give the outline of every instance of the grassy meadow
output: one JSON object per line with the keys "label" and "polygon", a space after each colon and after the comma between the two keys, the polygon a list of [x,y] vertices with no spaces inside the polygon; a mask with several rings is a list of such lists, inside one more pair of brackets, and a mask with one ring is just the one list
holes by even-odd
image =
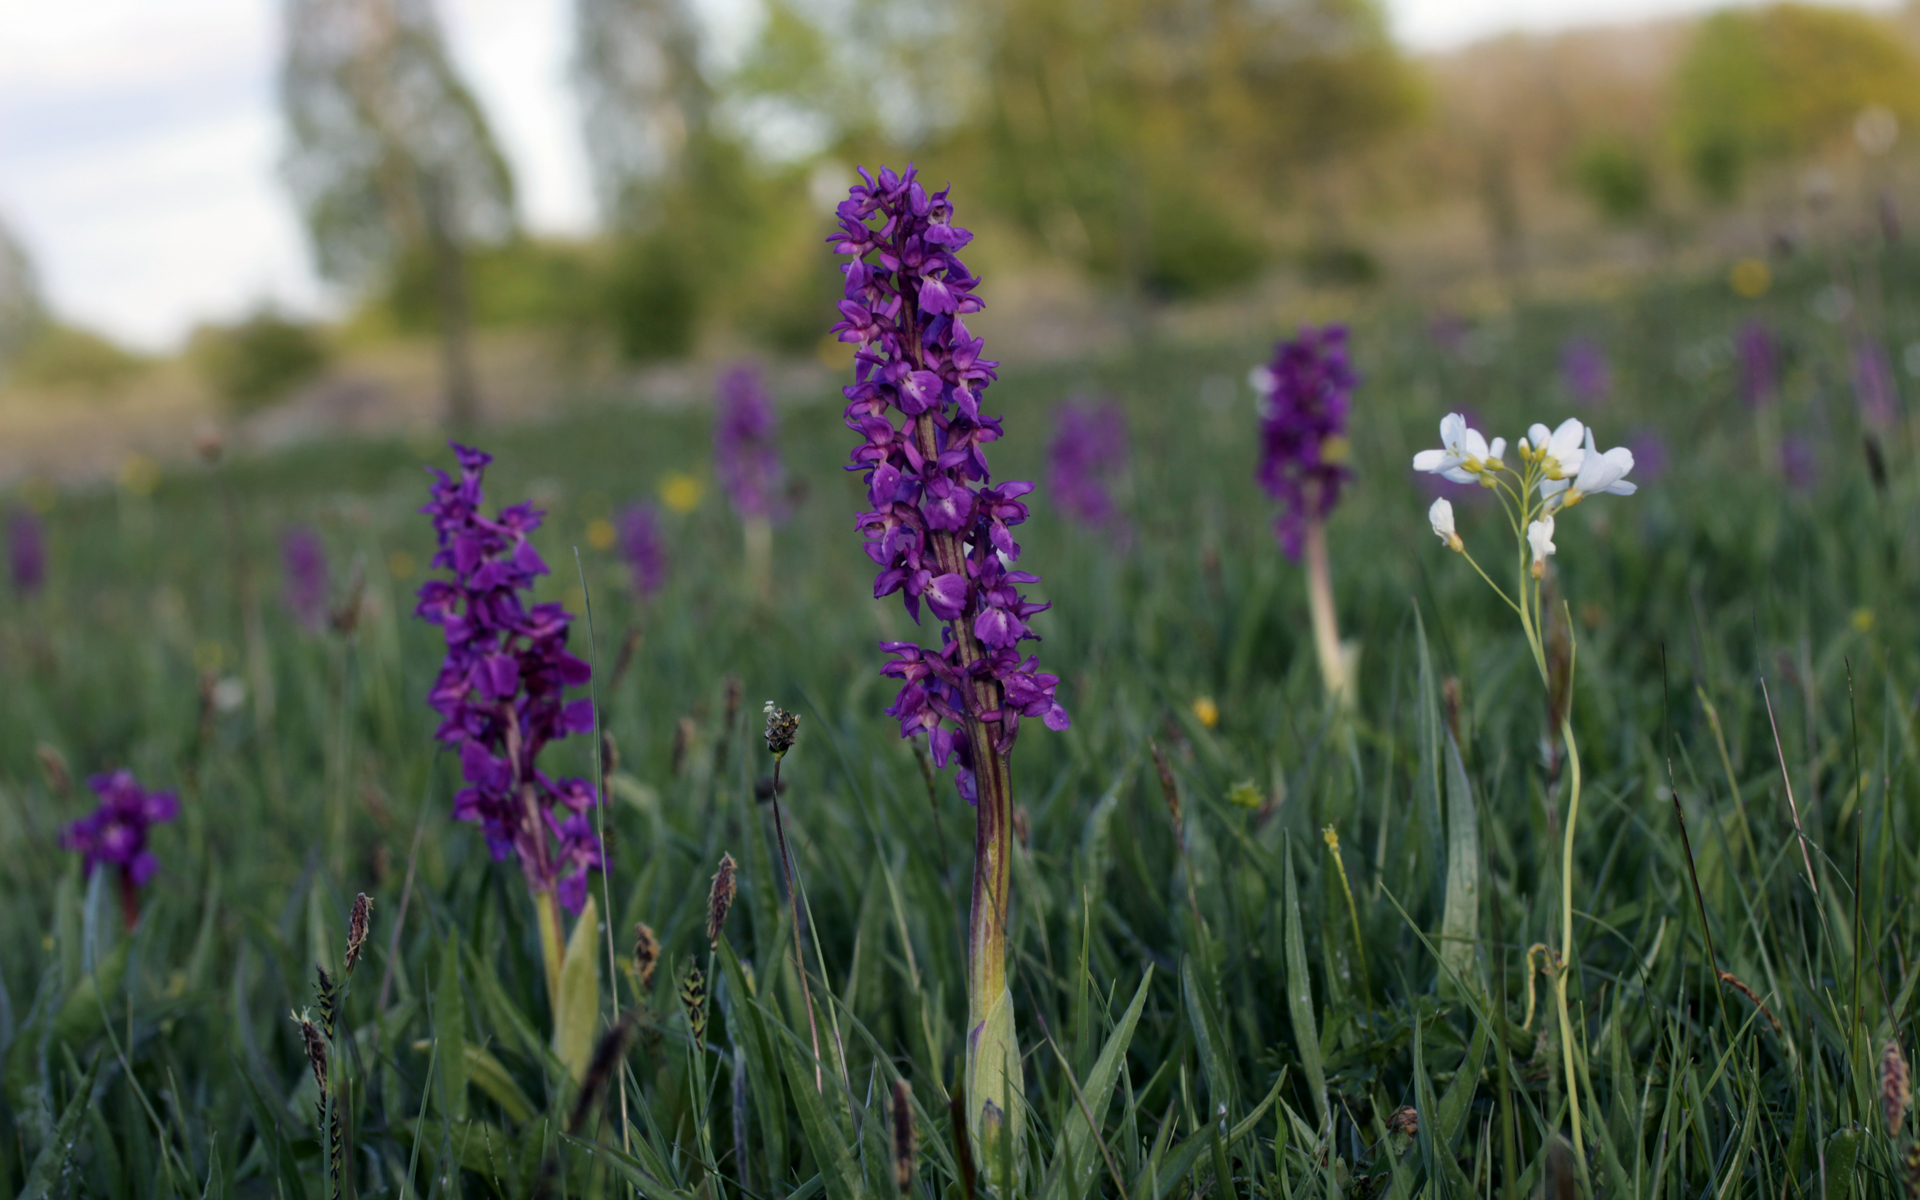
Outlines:
{"label": "grassy meadow", "polygon": [[[597,1107],[556,1055],[533,913],[517,869],[449,813],[460,767],[431,740],[440,632],[411,616],[432,547],[423,464],[452,465],[440,443],[341,441],[178,468],[89,490],[6,498],[44,508],[51,570],[44,591],[0,603],[0,1194],[32,1196],[676,1196],[850,1200],[903,1189],[919,1197],[1883,1197],[1911,1188],[1912,1118],[1889,1134],[1881,1053],[1915,1034],[1920,538],[1915,420],[1863,449],[1848,338],[1874,328],[1909,392],[1901,348],[1920,339],[1920,256],[1900,252],[1785,261],[1762,297],[1741,300],[1722,277],[1662,281],[1599,300],[1519,302],[1436,337],[1430,312],[1386,302],[1354,313],[1356,483],[1329,525],[1340,629],[1360,646],[1357,704],[1346,714],[1324,699],[1307,628],[1304,574],[1275,548],[1270,501],[1252,484],[1258,429],[1247,374],[1270,346],[1143,343],[1116,357],[1040,368],[1007,361],[984,406],[1007,417],[995,478],[1040,480],[1020,565],[1043,575],[1040,655],[1074,721],[1062,734],[1029,722],[1012,760],[1021,831],[1014,867],[1010,970],[1027,1085],[1024,1142],[977,1163],[948,1116],[963,1047],[972,811],[898,736],[877,641],[914,636],[896,600],[872,601],[837,394],[789,398],[780,409],[794,515],[775,532],[770,596],[747,586],[740,527],[713,481],[709,411],[643,412],[583,396],[545,422],[484,430],[489,509],[530,497],[546,511],[542,596],[592,614],[574,628],[609,747],[606,886],[595,876],[600,1026],[632,1035]],[[1508,437],[1575,414],[1639,456],[1637,496],[1596,498],[1560,518],[1552,580],[1584,773],[1573,863],[1575,956],[1563,966],[1534,946],[1558,948],[1566,778],[1541,683],[1512,613],[1431,533],[1409,460],[1453,409]],[[83,776],[120,765],[181,796],[182,816],[152,835],[161,866],[130,934],[105,871],[88,882],[58,833],[93,806]],[[1123,402],[1134,452],[1116,490],[1127,530],[1084,530],[1049,505],[1044,480],[1053,406],[1075,392]],[[295,1012],[315,1008],[315,966],[337,975],[355,893],[374,898],[368,948],[339,1000],[329,1138]],[[286,610],[279,539],[294,524],[319,532],[352,630],[304,630]],[[599,521],[661,490],[669,581],[642,600]],[[767,699],[801,716],[779,797],[802,903],[787,904],[759,723]],[[1781,343],[1781,394],[1759,410],[1739,398],[1734,334],[1763,319]],[[1453,488],[1466,543],[1505,582],[1514,558],[1498,508]],[[1562,345],[1579,335],[1606,346],[1611,394],[1578,405],[1558,381]],[[1552,988],[1566,970],[1583,1138],[1576,1156]],[[707,942],[708,885],[724,852],[738,862],[738,896],[716,946]],[[548,773],[593,775],[593,738],[548,749]],[[640,922],[661,946],[645,987],[631,955]],[[800,910],[813,1022],[794,966],[792,910]],[[899,1178],[896,1081],[915,1134]],[[682,995],[696,967],[705,993],[698,1038]]]}

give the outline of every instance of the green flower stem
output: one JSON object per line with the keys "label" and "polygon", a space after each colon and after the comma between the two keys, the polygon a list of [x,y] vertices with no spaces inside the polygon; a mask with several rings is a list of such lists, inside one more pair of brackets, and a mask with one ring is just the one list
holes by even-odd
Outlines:
{"label": "green flower stem", "polygon": [[545,972],[550,1008],[558,1014],[560,979],[566,941],[556,893],[550,890],[533,893]]}
{"label": "green flower stem", "polygon": [[[987,1162],[998,1160],[999,1148],[989,1144],[1003,1130],[1018,1127],[1023,1086],[1019,1048],[1006,972],[1012,830],[1010,769],[1006,758],[990,750],[982,756],[976,749],[977,817],[975,870],[968,943],[968,1030],[965,1081],[969,1126]],[[984,722],[969,718],[969,733],[978,749],[992,746]],[[997,1117],[988,1121],[989,1105]]]}

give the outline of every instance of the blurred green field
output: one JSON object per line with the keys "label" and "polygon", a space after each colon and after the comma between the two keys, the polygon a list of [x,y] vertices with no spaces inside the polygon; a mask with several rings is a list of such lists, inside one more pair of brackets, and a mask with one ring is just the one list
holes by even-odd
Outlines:
{"label": "blurred green field", "polygon": [[[440,445],[339,441],[50,498],[48,588],[0,609],[0,1194],[325,1196],[313,1083],[290,1011],[313,1006],[313,965],[338,962],[353,894],[375,897],[373,946],[346,999],[348,1195],[879,1196],[894,1186],[889,1087],[908,1079],[918,1123],[915,1194],[1022,1196],[1893,1196],[1906,1186],[1909,1135],[1889,1136],[1880,1093],[1882,1044],[1912,1045],[1920,947],[1915,918],[1917,423],[1879,441],[1885,479],[1870,472],[1850,380],[1850,331],[1870,327],[1894,357],[1920,337],[1920,256],[1835,253],[1781,263],[1764,298],[1738,300],[1722,278],[1667,281],[1603,301],[1526,303],[1471,317],[1451,350],[1423,312],[1387,304],[1354,314],[1356,485],[1330,524],[1341,631],[1362,644],[1358,708],[1348,719],[1326,706],[1312,659],[1303,575],[1277,552],[1253,473],[1257,424],[1246,376],[1268,345],[1141,344],[1122,357],[1039,369],[1008,361],[985,407],[1007,415],[995,476],[1043,480],[1052,408],[1068,393],[1115,395],[1127,408],[1135,454],[1118,493],[1132,530],[1124,542],[1071,525],[1040,492],[1020,541],[1052,610],[1036,620],[1074,728],[1055,735],[1030,722],[1012,762],[1028,835],[1016,857],[1011,969],[1031,1105],[1023,1157],[962,1172],[946,1113],[961,1046],[971,813],[942,776],[935,803],[892,719],[877,641],[910,635],[897,603],[872,601],[837,396],[793,397],[781,410],[787,470],[805,489],[775,540],[772,602],[756,604],[743,576],[740,528],[711,479],[709,412],[640,412],[583,396],[547,423],[484,431],[491,507],[532,496],[550,515],[535,542],[555,569],[540,598],[591,602],[597,697],[617,761],[607,810],[613,942],[623,960],[643,920],[665,948],[649,993],[623,969],[602,1009],[640,1011],[640,1035],[604,1116],[564,1133],[575,1087],[553,1060],[533,915],[516,871],[448,813],[459,767],[430,741],[440,633],[410,615],[432,546],[423,463],[452,463]],[[1431,534],[1409,462],[1445,412],[1466,408],[1490,434],[1575,414],[1641,455],[1638,496],[1594,499],[1561,519],[1555,568],[1577,646],[1574,716],[1587,777],[1576,859],[1575,1021],[1587,1161],[1556,1148],[1568,1121],[1553,1022],[1528,1012],[1530,944],[1558,942],[1559,820],[1544,695],[1510,614]],[[182,795],[183,817],[154,836],[162,866],[135,934],[124,939],[110,887],[88,886],[57,834],[92,805],[44,769],[48,748],[80,775],[123,764]],[[802,715],[782,800],[803,886],[812,988],[834,1045],[817,1094],[773,843],[756,720],[767,698]],[[592,525],[682,473],[704,485],[691,511],[664,514],[670,582],[644,604]],[[297,523],[321,533],[341,601],[363,571],[366,607],[351,636],[300,630],[281,601],[280,535]],[[1762,318],[1783,345],[1781,399],[1757,414],[1736,395],[1734,332]],[[1557,380],[1570,336],[1597,338],[1611,355],[1611,396],[1577,407]],[[1436,950],[1450,883],[1473,883],[1466,973],[1443,979]],[[723,851],[740,861],[740,894],[717,957],[705,945],[707,883]],[[1496,510],[1456,494],[1463,536],[1487,564],[1507,562]],[[714,987],[704,1049],[695,1051],[676,988],[696,963]],[[1759,683],[1765,678],[1818,892],[1810,888]],[[1790,488],[1778,464],[1785,436],[1812,446],[1818,482]],[[545,770],[592,775],[590,738],[549,749]],[[1178,839],[1147,741],[1166,750],[1183,799]],[[1830,321],[1839,280],[1858,310]]]}

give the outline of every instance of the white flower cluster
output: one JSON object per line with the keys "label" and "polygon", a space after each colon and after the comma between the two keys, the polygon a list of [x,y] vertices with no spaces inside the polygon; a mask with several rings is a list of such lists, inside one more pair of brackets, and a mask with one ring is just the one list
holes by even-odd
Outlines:
{"label": "white flower cluster", "polygon": [[[1536,580],[1543,574],[1546,558],[1554,553],[1555,514],[1595,494],[1631,495],[1637,486],[1624,478],[1634,466],[1632,451],[1620,446],[1600,453],[1592,430],[1571,417],[1552,430],[1537,422],[1517,444],[1519,465],[1511,468],[1505,461],[1506,439],[1495,437],[1490,444],[1483,434],[1469,427],[1462,415],[1454,412],[1440,421],[1441,447],[1416,453],[1412,465],[1416,470],[1439,475],[1454,482],[1501,490],[1532,552],[1531,573]],[[1428,513],[1433,532],[1451,549],[1465,553],[1464,545],[1455,528],[1452,504],[1444,498],[1435,500]]]}

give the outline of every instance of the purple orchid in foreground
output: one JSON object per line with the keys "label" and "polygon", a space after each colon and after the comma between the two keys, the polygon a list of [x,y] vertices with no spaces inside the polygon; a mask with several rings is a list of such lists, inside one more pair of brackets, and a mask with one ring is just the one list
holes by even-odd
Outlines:
{"label": "purple orchid in foreground", "polygon": [[83,856],[85,874],[90,876],[97,866],[116,870],[124,914],[129,929],[137,922],[139,911],[138,889],[144,886],[158,870],[158,861],[147,844],[151,826],[176,819],[181,808],[174,792],[146,791],[130,770],[122,769],[89,777],[88,785],[101,799],[93,813],[70,824],[62,833],[61,846]]}
{"label": "purple orchid in foreground", "polygon": [[452,572],[452,579],[433,579],[421,587],[415,615],[444,629],[447,655],[428,699],[443,719],[435,738],[459,748],[464,786],[455,797],[454,817],[480,824],[495,861],[517,856],[538,910],[550,987],[557,987],[563,941],[555,900],[577,914],[585,903],[588,872],[604,868],[604,854],[587,815],[599,802],[595,788],[583,779],[554,780],[537,768],[538,755],[552,741],[594,729],[591,701],[565,699],[565,689],[587,684],[591,667],[566,649],[572,615],[555,602],[526,605],[524,595],[548,568],[528,539],[544,515],[526,502],[505,508],[492,518],[482,515],[482,476],[490,455],[455,444],[461,474],[456,480],[434,467],[433,501],[421,510],[432,517],[440,547],[430,565]]}
{"label": "purple orchid in foreground", "polygon": [[1004,1128],[1018,1141],[1022,1109],[1019,1055],[1005,968],[1013,809],[1009,760],[1022,717],[1038,718],[1051,730],[1065,730],[1071,721],[1055,696],[1059,678],[1039,671],[1036,656],[1021,656],[1020,643],[1037,638],[1028,621],[1048,605],[1028,600],[1021,589],[1040,580],[1015,566],[1021,551],[1012,531],[1028,517],[1029,482],[992,482],[985,448],[1002,436],[1001,420],[981,414],[980,397],[997,372],[964,319],[982,308],[974,278],[957,255],[973,235],[954,224],[948,189],[929,194],[910,167],[903,175],[883,167],[877,180],[866,172],[839,206],[834,250],[849,257],[836,337],[856,346],[854,383],[846,388],[845,424],[861,437],[848,469],[864,473],[869,508],[856,518],[878,572],[873,595],[899,594],[916,623],[923,603],[943,625],[939,650],[906,641],[882,643],[894,659],[883,671],[904,684],[889,713],[899,720],[902,736],[926,734],[939,765],[958,765],[960,790],[977,809],[975,872],[969,930],[968,1127],[989,1153]]}

